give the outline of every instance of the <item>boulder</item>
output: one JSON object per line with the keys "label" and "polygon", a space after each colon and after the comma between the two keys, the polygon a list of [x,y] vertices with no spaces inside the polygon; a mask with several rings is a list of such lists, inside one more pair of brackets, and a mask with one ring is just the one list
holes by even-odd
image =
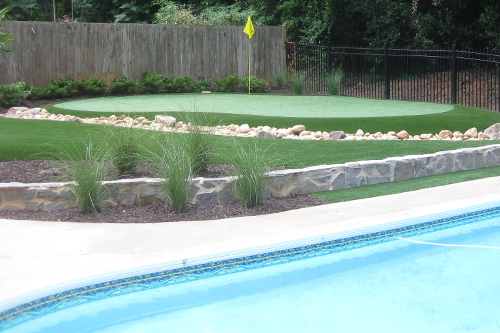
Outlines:
{"label": "boulder", "polygon": [[398,132],[396,136],[400,139],[403,140],[408,139],[409,137],[409,133],[405,130],[401,130],[403,131]]}
{"label": "boulder", "polygon": [[362,137],[364,135],[364,131],[360,129],[359,128],[355,134],[356,137]]}
{"label": "boulder", "polygon": [[292,127],[291,131],[292,133],[297,135],[301,133],[303,131],[305,131],[305,126],[303,125],[296,125]]}
{"label": "boulder", "polygon": [[420,139],[424,140],[428,140],[432,138],[434,136],[431,134],[425,133],[427,134],[422,134],[418,137],[420,137]]}
{"label": "boulder", "polygon": [[484,132],[484,134],[488,135],[489,138],[493,140],[497,140],[500,139],[500,123],[497,123],[487,128]]}
{"label": "boulder", "polygon": [[453,137],[453,133],[451,131],[447,130],[443,130],[439,132],[438,136],[443,139],[447,138],[451,138]]}
{"label": "boulder", "polygon": [[464,133],[464,137],[469,138],[477,138],[478,134],[477,128],[474,127],[469,129]]}
{"label": "boulder", "polygon": [[242,124],[239,128],[239,132],[242,133],[246,133],[250,132],[250,128],[248,124]]}
{"label": "boulder", "polygon": [[269,132],[262,130],[261,130],[257,133],[257,137],[268,138],[275,138],[277,137],[273,134]]}
{"label": "boulder", "polygon": [[155,117],[155,121],[164,125],[170,127],[174,126],[177,121],[176,118],[172,117],[173,116],[168,116],[156,115]]}
{"label": "boulder", "polygon": [[345,138],[346,136],[344,131],[333,131],[329,133],[329,137],[334,140],[341,140]]}

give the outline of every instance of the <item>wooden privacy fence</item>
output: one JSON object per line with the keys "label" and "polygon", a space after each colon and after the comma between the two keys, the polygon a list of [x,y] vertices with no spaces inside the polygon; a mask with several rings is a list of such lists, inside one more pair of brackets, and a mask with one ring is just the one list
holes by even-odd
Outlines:
{"label": "wooden privacy fence", "polygon": [[[145,70],[153,71],[168,77],[189,76],[194,80],[213,79],[234,74],[243,77],[248,75],[248,35],[243,33],[243,26],[201,26],[133,24],[24,22],[6,21],[1,31],[15,34],[15,41],[11,46],[12,54],[0,58],[0,84],[4,84],[25,81],[39,87],[45,86],[52,81],[67,76],[70,80],[85,79],[95,76],[109,80],[122,75],[141,81]],[[251,74],[271,83],[273,71],[285,70],[285,48],[286,32],[284,27],[257,27],[251,42]]]}

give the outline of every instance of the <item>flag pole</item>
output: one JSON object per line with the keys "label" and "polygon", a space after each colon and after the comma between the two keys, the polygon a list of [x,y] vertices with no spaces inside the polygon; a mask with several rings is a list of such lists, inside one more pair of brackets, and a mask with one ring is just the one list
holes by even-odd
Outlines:
{"label": "flag pole", "polygon": [[247,23],[243,31],[243,32],[247,34],[249,38],[249,67],[248,80],[249,98],[250,100],[251,84],[251,39],[255,32],[252,21],[251,20],[251,16],[249,16],[247,22]]}
{"label": "flag pole", "polygon": [[249,39],[249,71],[248,82],[248,86],[249,100],[250,98],[250,92],[251,84],[250,86],[251,81],[250,79],[251,63],[251,39]]}

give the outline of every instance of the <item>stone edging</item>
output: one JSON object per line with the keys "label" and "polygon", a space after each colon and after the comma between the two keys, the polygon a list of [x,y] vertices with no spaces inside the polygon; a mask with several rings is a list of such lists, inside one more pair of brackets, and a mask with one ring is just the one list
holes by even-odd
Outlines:
{"label": "stone edging", "polygon": [[[486,146],[445,151],[429,154],[387,158],[383,160],[352,162],[341,164],[315,166],[302,169],[281,170],[269,172],[270,179],[266,185],[265,196],[277,198],[323,191],[329,191],[411,179],[440,174],[491,167],[500,165],[500,144]],[[32,211],[51,211],[65,209],[75,205],[75,195],[71,189],[72,183],[0,183],[0,211],[13,211],[26,209]],[[111,189],[111,197],[104,202],[104,206],[129,205],[146,205],[158,200],[164,201],[166,197],[161,187],[161,179],[143,178],[105,182]],[[193,204],[220,203],[236,200],[235,177],[225,177],[223,178],[193,178],[190,200]]]}

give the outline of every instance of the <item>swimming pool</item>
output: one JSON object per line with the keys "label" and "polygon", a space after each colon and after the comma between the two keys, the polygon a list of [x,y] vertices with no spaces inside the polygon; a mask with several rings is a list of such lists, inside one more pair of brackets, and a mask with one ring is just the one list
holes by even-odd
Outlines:
{"label": "swimming pool", "polygon": [[168,330],[174,332],[239,332],[270,331],[277,332],[332,331],[332,326],[338,331],[389,331],[422,332],[499,331],[500,291],[498,285],[500,250],[500,202],[488,205],[407,221],[373,230],[356,231],[349,235],[331,235],[322,240],[307,240],[302,244],[287,244],[270,251],[258,250],[245,256],[218,258],[113,280],[79,287],[17,305],[0,313],[0,332],[151,332]]}

